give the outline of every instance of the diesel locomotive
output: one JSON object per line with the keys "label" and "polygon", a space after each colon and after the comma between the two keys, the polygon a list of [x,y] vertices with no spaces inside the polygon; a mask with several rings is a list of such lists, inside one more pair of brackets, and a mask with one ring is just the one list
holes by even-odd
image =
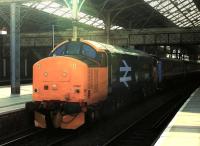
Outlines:
{"label": "diesel locomotive", "polygon": [[[43,59],[35,63],[33,67],[33,102],[27,103],[26,108],[31,109],[34,113],[34,122],[36,127],[46,128],[49,126],[53,126],[57,128],[68,129],[76,129],[85,123],[88,117],[93,120],[99,117],[99,111],[104,111],[104,113],[108,113],[123,106],[130,101],[137,101],[142,100],[134,94],[138,93],[142,93],[146,96],[155,92],[157,87],[163,81],[175,76],[184,76],[191,68],[189,67],[191,63],[183,63],[183,61],[175,61],[177,69],[168,70],[167,66],[172,65],[167,62],[174,62],[167,59],[158,59],[141,51],[130,49],[126,49],[106,44],[87,40],[82,40],[80,41],[66,41],[60,44],[50,53],[49,57]],[[194,63],[196,65],[193,71],[197,72],[200,64]]]}

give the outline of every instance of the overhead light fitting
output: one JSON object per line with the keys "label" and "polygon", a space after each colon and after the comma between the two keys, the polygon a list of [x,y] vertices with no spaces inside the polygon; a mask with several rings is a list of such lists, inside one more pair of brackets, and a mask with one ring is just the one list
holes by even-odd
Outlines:
{"label": "overhead light fitting", "polygon": [[5,30],[0,30],[0,35],[7,35],[7,31]]}

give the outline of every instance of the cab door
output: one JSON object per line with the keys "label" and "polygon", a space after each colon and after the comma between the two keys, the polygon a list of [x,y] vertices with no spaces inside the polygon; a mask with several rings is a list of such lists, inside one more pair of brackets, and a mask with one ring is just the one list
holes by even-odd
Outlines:
{"label": "cab door", "polygon": [[98,52],[97,54],[97,58],[96,58],[99,63],[99,66],[95,67],[91,67],[89,70],[89,82],[88,80],[89,86],[88,84],[90,95],[89,102],[90,104],[95,103],[99,103],[97,102],[102,101],[106,99],[108,94],[108,75],[107,58],[107,54],[104,52]]}

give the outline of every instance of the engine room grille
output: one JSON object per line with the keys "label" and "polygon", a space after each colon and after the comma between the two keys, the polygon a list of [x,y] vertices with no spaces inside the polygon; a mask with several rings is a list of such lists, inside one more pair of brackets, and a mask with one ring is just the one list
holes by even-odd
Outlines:
{"label": "engine room grille", "polygon": [[89,70],[89,75],[88,73],[89,77],[88,75],[89,82],[88,83],[89,89],[93,91],[94,93],[98,91],[98,69],[92,69],[94,68],[90,69]]}

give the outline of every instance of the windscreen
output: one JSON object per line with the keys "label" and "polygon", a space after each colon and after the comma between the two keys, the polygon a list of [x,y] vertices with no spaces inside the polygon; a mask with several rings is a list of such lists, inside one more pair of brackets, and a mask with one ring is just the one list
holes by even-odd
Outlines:
{"label": "windscreen", "polygon": [[81,55],[95,59],[97,56],[97,54],[95,50],[90,46],[86,44],[79,42],[68,42],[66,43],[65,43],[60,46],[49,55],[52,56],[58,56],[73,55]]}
{"label": "windscreen", "polygon": [[97,53],[95,49],[89,45],[81,42],[67,42],[63,44],[62,44],[56,48],[53,52],[51,52],[49,56],[72,56],[81,60],[89,60],[93,62],[99,63],[100,66],[106,66],[107,63],[106,58],[106,54],[101,52],[99,52]]}
{"label": "windscreen", "polygon": [[57,56],[72,55],[76,55],[80,54],[80,49],[81,43],[75,42],[71,42],[69,43],[65,43],[61,45],[53,51],[50,55],[51,56]]}

